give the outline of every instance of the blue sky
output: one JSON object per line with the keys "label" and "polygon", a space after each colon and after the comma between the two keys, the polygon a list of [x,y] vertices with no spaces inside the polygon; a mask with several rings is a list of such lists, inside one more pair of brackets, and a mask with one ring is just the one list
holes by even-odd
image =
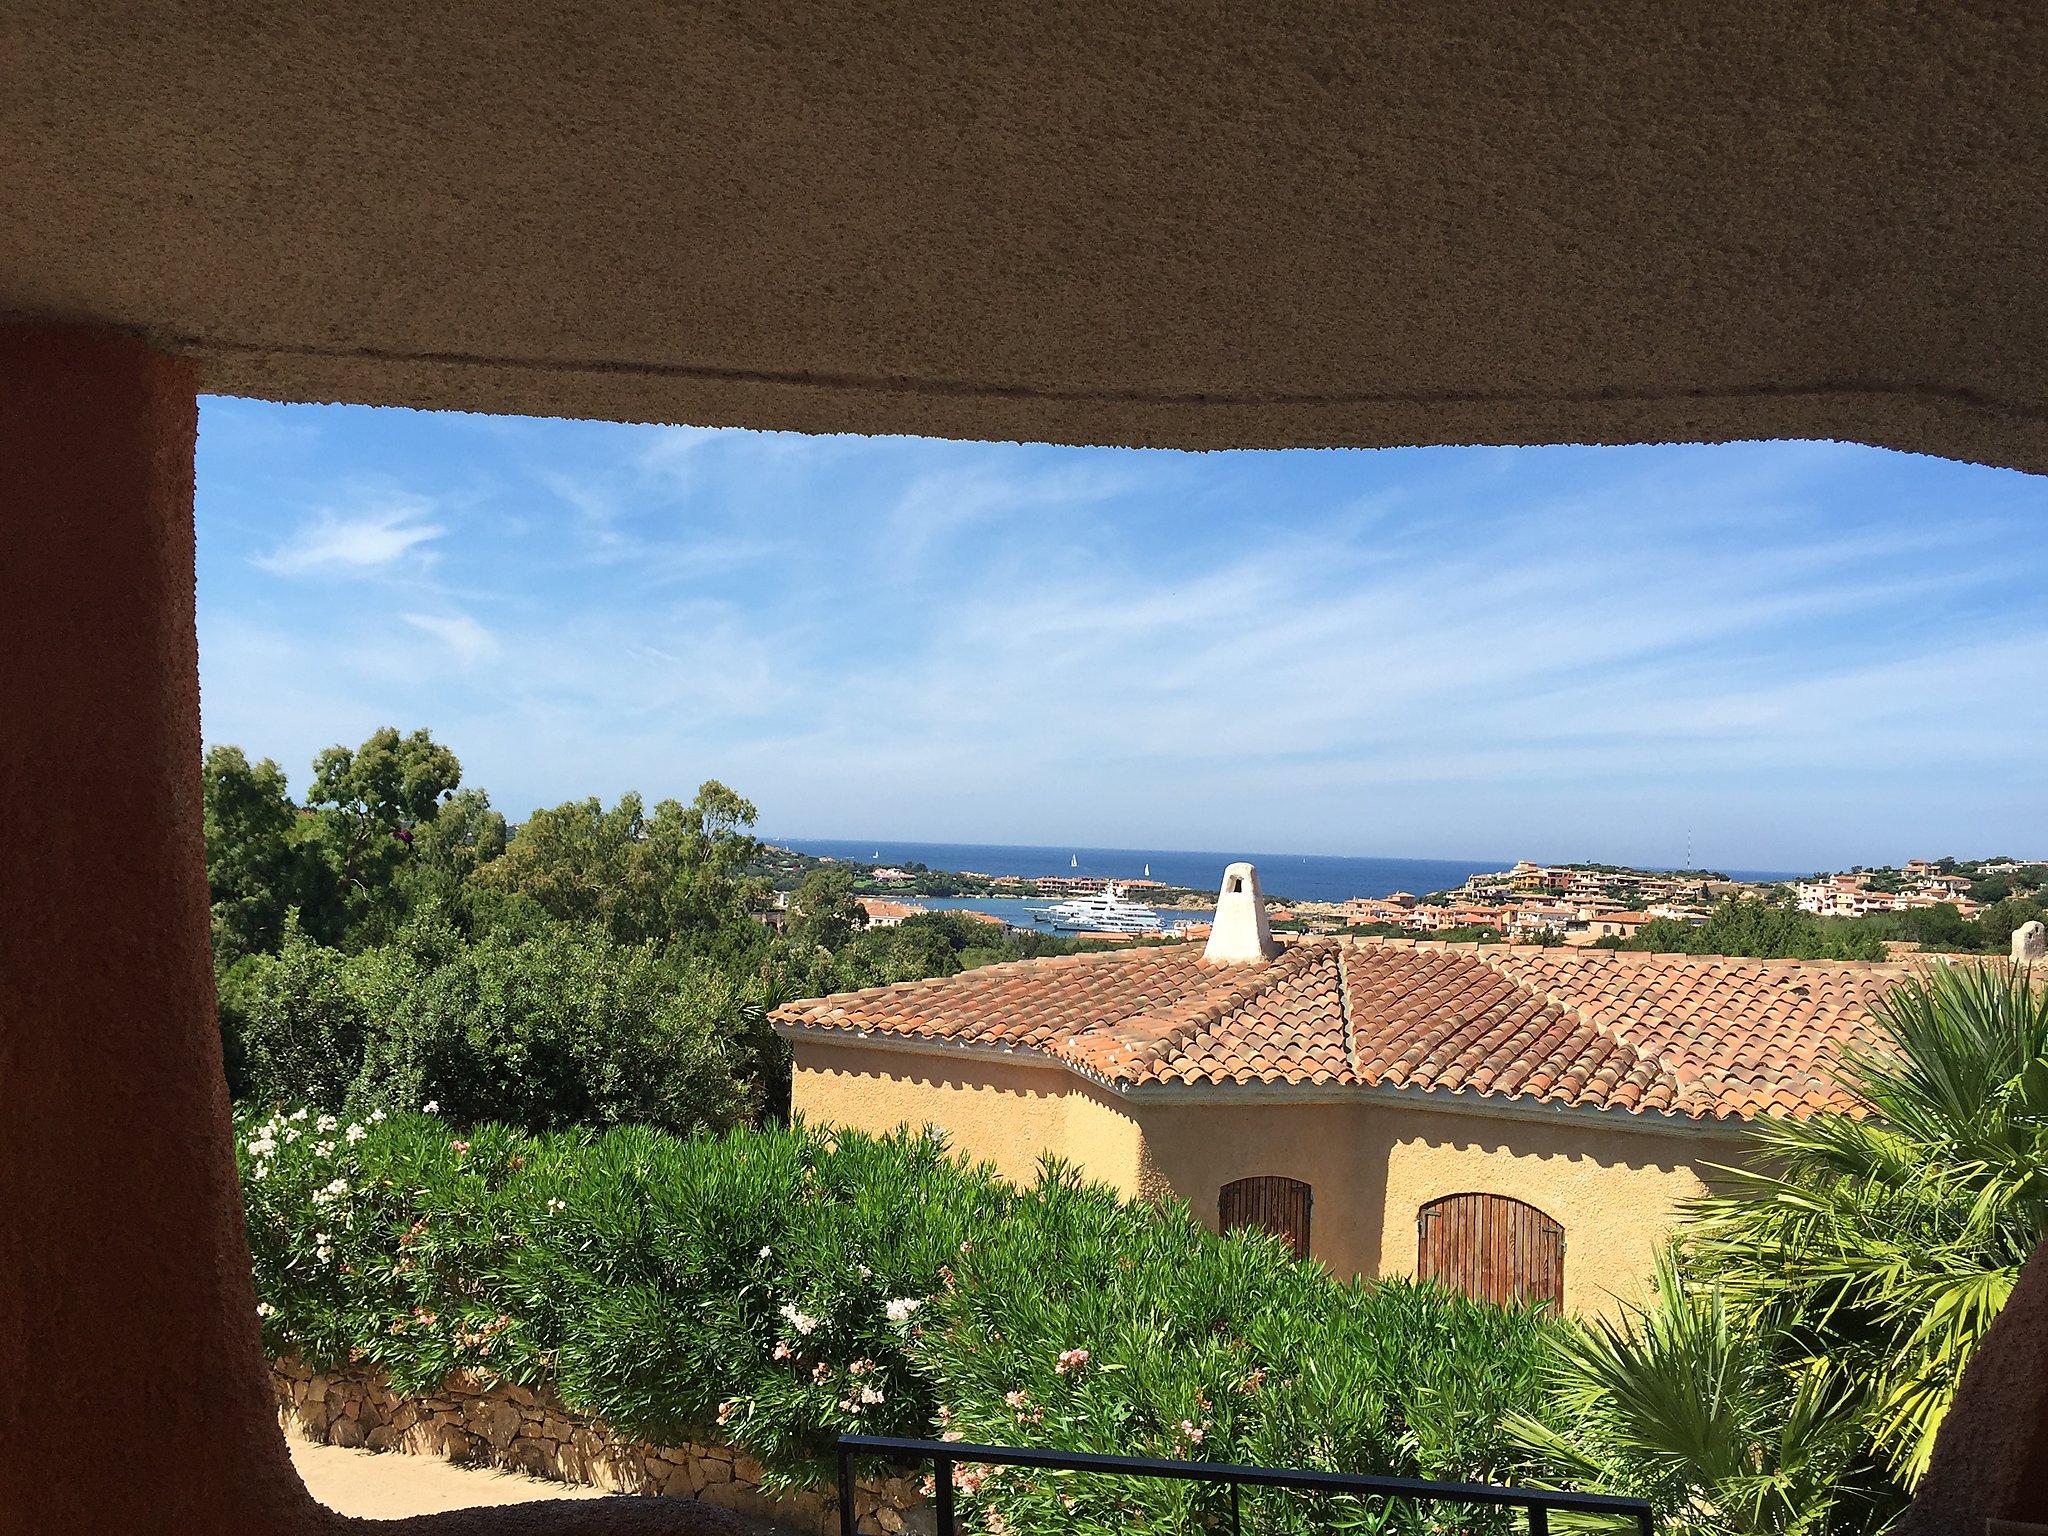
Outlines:
{"label": "blue sky", "polygon": [[2048,480],[1837,444],[1185,454],[627,426],[209,399],[202,408],[199,460],[199,616],[205,737],[277,758],[302,787],[313,752],[386,723],[430,726],[510,815],[586,794],[681,795],[717,776],[757,801],[770,834],[1259,851],[1678,862],[1692,845],[1705,864],[1793,869],[1951,852],[2048,852],[2041,807],[2048,713]]}

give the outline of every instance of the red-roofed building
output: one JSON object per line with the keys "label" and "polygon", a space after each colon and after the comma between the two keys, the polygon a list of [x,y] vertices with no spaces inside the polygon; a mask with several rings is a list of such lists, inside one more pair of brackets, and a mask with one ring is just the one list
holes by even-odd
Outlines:
{"label": "red-roofed building", "polygon": [[863,897],[858,899],[866,917],[865,926],[869,928],[892,928],[899,925],[908,918],[926,914],[930,909],[921,903],[903,902],[885,898]]}
{"label": "red-roofed building", "polygon": [[1828,1075],[1843,1045],[1869,1031],[1869,1006],[1910,972],[1903,966],[1312,938],[1239,963],[1217,963],[1189,944],[1050,958],[791,1004],[774,1015],[795,1053],[794,1106],[810,1120],[876,1129],[931,1122],[947,1130],[960,1150],[1026,1180],[1041,1154],[1055,1151],[1129,1194],[1182,1195],[1207,1221],[1273,1225],[1340,1273],[1426,1274],[1456,1284],[1469,1240],[1531,1245],[1520,1288],[1593,1312],[1644,1294],[1655,1253],[1683,1201],[1708,1188],[1710,1164],[1739,1157],[1742,1126],[1754,1117],[1852,1106]]}

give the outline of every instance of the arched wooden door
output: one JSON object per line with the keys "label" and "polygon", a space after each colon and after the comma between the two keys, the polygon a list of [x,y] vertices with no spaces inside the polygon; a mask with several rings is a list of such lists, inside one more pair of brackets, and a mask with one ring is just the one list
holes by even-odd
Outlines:
{"label": "arched wooden door", "polygon": [[1307,1183],[1282,1176],[1256,1176],[1235,1181],[1222,1187],[1219,1199],[1219,1226],[1224,1233],[1245,1225],[1276,1235],[1289,1243],[1297,1257],[1309,1256],[1311,1188]]}
{"label": "arched wooden door", "polygon": [[1418,1277],[1483,1300],[1501,1304],[1542,1301],[1561,1307],[1563,1297],[1564,1230],[1558,1222],[1531,1205],[1503,1196],[1479,1192],[1446,1196],[1421,1207],[1418,1222]]}

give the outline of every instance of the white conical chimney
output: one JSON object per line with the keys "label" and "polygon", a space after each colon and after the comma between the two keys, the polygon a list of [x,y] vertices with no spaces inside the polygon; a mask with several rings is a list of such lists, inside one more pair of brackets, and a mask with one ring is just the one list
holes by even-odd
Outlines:
{"label": "white conical chimney", "polygon": [[1205,962],[1244,963],[1271,959],[1280,953],[1280,945],[1272,935],[1254,865],[1248,862],[1231,863],[1224,872],[1212,929],[1203,957]]}

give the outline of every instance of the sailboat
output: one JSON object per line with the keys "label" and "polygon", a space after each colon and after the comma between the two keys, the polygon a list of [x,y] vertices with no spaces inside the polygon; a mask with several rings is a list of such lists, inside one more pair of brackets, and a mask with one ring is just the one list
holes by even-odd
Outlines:
{"label": "sailboat", "polygon": [[1143,876],[1149,880],[1150,874],[1149,863],[1144,864]]}
{"label": "sailboat", "polygon": [[1078,859],[1077,855],[1070,855],[1070,867],[1078,869]]}

